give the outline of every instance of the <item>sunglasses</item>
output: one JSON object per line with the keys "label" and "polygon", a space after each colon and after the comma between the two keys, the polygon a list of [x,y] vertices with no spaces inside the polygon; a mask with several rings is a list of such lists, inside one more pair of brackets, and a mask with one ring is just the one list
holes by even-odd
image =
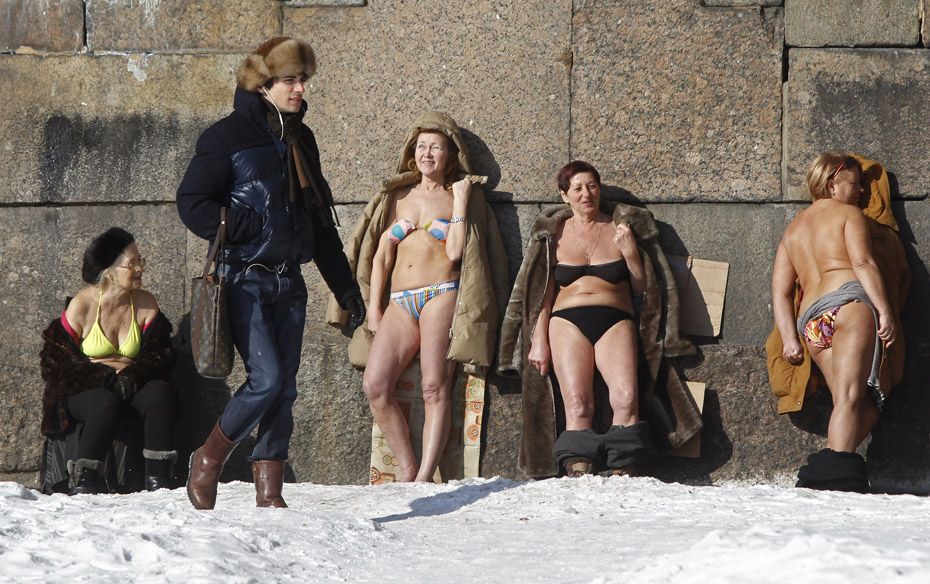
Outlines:
{"label": "sunglasses", "polygon": [[834,180],[839,173],[845,169],[851,168],[856,166],[856,160],[851,157],[847,157],[828,178],[828,182]]}

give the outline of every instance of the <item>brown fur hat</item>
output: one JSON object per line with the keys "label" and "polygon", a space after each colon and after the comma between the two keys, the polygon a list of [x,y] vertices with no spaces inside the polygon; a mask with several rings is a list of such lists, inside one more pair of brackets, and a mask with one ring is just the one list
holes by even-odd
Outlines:
{"label": "brown fur hat", "polygon": [[238,69],[236,76],[238,86],[248,91],[256,91],[267,83],[271,78],[293,76],[301,74],[311,77],[316,72],[316,62],[314,52],[308,43],[294,38],[281,36],[272,38],[263,43],[251,54],[244,60]]}

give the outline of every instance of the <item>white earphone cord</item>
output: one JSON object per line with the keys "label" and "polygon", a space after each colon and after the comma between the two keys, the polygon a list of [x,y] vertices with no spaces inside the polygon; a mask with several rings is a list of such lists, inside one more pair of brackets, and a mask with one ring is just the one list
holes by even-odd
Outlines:
{"label": "white earphone cord", "polygon": [[263,87],[264,96],[272,105],[276,111],[278,115],[281,128],[281,136],[280,138],[283,142],[284,138],[283,118],[281,113],[274,102],[270,97],[267,89]]}

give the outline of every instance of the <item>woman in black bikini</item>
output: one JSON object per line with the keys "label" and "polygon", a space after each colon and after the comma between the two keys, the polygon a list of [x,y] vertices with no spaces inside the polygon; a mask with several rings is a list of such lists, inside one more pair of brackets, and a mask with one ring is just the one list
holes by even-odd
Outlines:
{"label": "woman in black bikini", "polygon": [[[559,226],[554,242],[555,269],[551,271],[541,311],[533,332],[529,361],[542,375],[553,374],[557,377],[565,410],[565,429],[555,443],[557,462],[566,475],[590,474],[594,460],[609,438],[593,433],[595,367],[606,383],[613,412],[611,432],[623,442],[636,441],[647,433],[639,419],[637,374],[638,350],[631,292],[642,293],[644,272],[635,238],[628,224],[616,224],[600,210],[600,175],[593,166],[583,161],[573,161],[558,171],[557,180],[562,200],[571,208],[573,215]],[[612,450],[607,447],[607,467],[618,473],[630,472],[635,461],[628,450],[623,454],[612,455]]]}

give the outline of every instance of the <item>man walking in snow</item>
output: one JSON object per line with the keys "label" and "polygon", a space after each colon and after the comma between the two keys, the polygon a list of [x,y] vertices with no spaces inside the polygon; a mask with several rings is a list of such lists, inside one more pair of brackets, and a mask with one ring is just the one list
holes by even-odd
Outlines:
{"label": "man walking in snow", "polygon": [[365,306],[342,249],[331,190],[321,171],[318,148],[312,131],[301,122],[307,109],[304,85],[317,69],[311,45],[290,37],[275,37],[261,44],[238,68],[233,112],[204,131],[177,193],[176,203],[182,222],[197,236],[212,241],[218,233],[221,207],[227,208],[226,223],[227,242],[218,261],[227,278],[227,300],[233,341],[244,363],[248,377],[229,402],[204,444],[192,454],[186,491],[195,509],[214,509],[220,472],[236,444],[259,427],[251,459],[258,506],[287,507],[281,493],[293,422],[292,407],[297,395],[296,383],[308,297],[300,265],[313,260],[341,306],[350,312],[349,327],[355,327],[364,320]]}

